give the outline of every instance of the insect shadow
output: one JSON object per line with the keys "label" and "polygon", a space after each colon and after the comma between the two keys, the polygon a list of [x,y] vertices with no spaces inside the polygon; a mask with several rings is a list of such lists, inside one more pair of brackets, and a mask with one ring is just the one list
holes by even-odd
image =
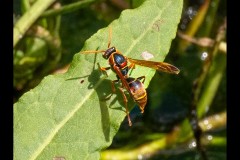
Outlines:
{"label": "insect shadow", "polygon": [[[106,76],[103,76],[102,72],[101,72],[100,68],[96,67],[95,67],[97,63],[96,62],[97,57],[95,54],[93,66],[91,74],[77,77],[69,78],[65,80],[79,80],[79,84],[83,86],[83,83],[88,83],[87,88],[89,89],[93,89],[96,91],[99,101],[99,103],[101,114],[102,129],[104,134],[105,139],[108,143],[110,140],[110,120],[109,109],[115,109],[120,110],[125,112],[124,107],[123,97],[118,89],[118,85],[115,85],[116,89],[116,90],[115,94],[112,90],[111,83],[111,79]],[[120,105],[119,107],[112,107],[117,101],[121,104]],[[111,100],[110,104],[106,102],[110,101],[108,100]],[[91,107],[95,107],[97,106],[93,106]]]}

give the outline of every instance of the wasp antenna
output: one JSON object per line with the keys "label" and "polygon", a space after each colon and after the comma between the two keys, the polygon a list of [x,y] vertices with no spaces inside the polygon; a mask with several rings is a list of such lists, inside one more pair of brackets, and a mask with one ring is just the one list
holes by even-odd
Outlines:
{"label": "wasp antenna", "polygon": [[109,28],[109,35],[108,39],[109,37],[108,42],[108,48],[109,48],[111,44],[112,34],[112,29],[110,25]]}
{"label": "wasp antenna", "polygon": [[83,54],[92,53],[96,53],[105,52],[105,50],[99,50],[97,51],[85,51],[79,52]]}

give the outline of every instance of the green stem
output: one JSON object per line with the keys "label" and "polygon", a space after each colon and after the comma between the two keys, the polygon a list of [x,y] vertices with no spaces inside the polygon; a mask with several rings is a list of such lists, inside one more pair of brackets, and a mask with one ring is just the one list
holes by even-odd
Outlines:
{"label": "green stem", "polygon": [[[207,12],[208,8],[209,8],[210,0],[205,0],[204,4],[200,7],[197,14],[190,23],[187,28],[187,29],[184,34],[185,34],[191,37],[195,37],[194,36],[199,29],[202,23],[203,22]],[[181,40],[179,43],[178,47],[181,52],[184,52],[187,47],[190,43],[184,40]]]}
{"label": "green stem", "polygon": [[42,13],[45,10],[56,0],[37,0],[31,7],[16,23],[13,30],[14,35],[13,40],[13,48],[23,36],[25,33],[29,28],[38,18]]}
{"label": "green stem", "polygon": [[[133,149],[130,148],[126,146],[126,147],[119,149],[112,149],[106,150],[101,152],[101,158],[102,160],[107,159],[139,159],[146,156],[150,156],[155,154],[155,153],[168,148],[171,148],[171,150],[178,147],[182,149],[183,147],[185,148],[184,152],[187,152],[191,149],[187,146],[187,142],[191,140],[193,135],[189,136],[188,134],[182,135],[181,134],[182,126],[181,128],[175,127],[173,131],[170,133],[163,135],[165,136],[159,136],[162,138],[158,138],[150,142],[143,144],[140,146]],[[226,112],[223,112],[206,118],[200,121],[199,124],[202,128],[204,132],[205,132],[217,129],[226,126]],[[208,140],[204,145],[210,145],[208,144],[215,145],[224,144],[224,142],[226,142],[225,138],[218,139],[220,138],[214,136],[212,140]],[[180,142],[179,139],[184,139],[184,140]],[[185,136],[186,137],[181,137],[181,136]],[[208,123],[205,122],[207,121]]]}
{"label": "green stem", "polygon": [[200,125],[202,130],[204,131],[202,132],[207,132],[213,130],[215,128],[221,128],[226,126],[226,120],[227,114],[226,116],[226,111],[219,113],[208,117],[203,119],[199,122],[199,126]]}
{"label": "green stem", "polygon": [[211,35],[210,33],[213,27],[212,28],[214,21],[215,23],[214,19],[216,18],[217,11],[219,7],[218,8],[219,4],[219,1],[221,0],[211,0],[209,7],[209,8],[206,15],[203,23],[201,27],[203,29],[201,30],[200,28],[200,33],[198,35],[202,36]]}
{"label": "green stem", "polygon": [[213,137],[213,138],[210,143],[210,144],[207,145],[211,146],[209,145],[218,146],[226,146],[226,138],[224,137],[218,137],[217,136]]}
{"label": "green stem", "polygon": [[225,72],[224,72],[226,68],[226,55],[224,54],[218,54],[215,58],[209,72],[209,74],[206,82],[201,96],[199,100],[197,105],[198,111],[198,116],[202,116],[208,109],[212,102],[215,96],[219,85]]}
{"label": "green stem", "polygon": [[41,16],[41,18],[45,17],[54,16],[61,14],[62,14],[75,11],[88,5],[97,0],[84,0],[82,1],[76,2],[68,5],[64,5],[64,6],[58,9],[51,9],[47,11],[44,12]]}
{"label": "green stem", "polygon": [[[211,53],[209,53],[210,59],[209,61],[212,63],[208,63],[207,68],[207,72],[206,70],[203,77],[202,75],[202,80],[199,86],[201,87],[197,88],[200,90],[203,84],[203,82],[205,78],[207,75],[208,73],[208,77],[207,82],[204,89],[203,88],[202,94],[200,98],[199,99],[197,94],[197,98],[198,102],[197,106],[198,112],[198,117],[202,117],[203,115],[211,104],[215,96],[216,92],[221,80],[223,74],[226,67],[226,55],[219,55],[219,46],[222,40],[224,40],[226,35],[226,19],[225,19],[223,24],[220,27],[217,35],[215,40],[215,44]],[[213,65],[210,64],[214,63],[213,64]]]}
{"label": "green stem", "polygon": [[126,160],[142,158],[138,156],[142,156],[152,154],[158,150],[166,147],[166,138],[161,138],[163,139],[159,139],[141,146],[135,149],[122,149],[108,150],[101,152],[101,158],[102,160],[107,159],[105,160],[112,159],[124,159]]}
{"label": "green stem", "polygon": [[21,3],[22,14],[23,13],[25,13],[28,9],[29,11],[30,6],[31,8],[29,0],[22,0]]}

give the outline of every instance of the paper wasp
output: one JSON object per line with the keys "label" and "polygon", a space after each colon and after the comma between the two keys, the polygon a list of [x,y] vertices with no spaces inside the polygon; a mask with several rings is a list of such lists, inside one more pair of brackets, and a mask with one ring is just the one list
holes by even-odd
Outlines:
{"label": "paper wasp", "polygon": [[[127,99],[123,89],[124,88],[128,91],[130,95],[133,99],[139,106],[142,114],[144,111],[145,106],[147,102],[147,94],[143,84],[145,80],[145,76],[143,76],[136,78],[129,77],[128,74],[129,69],[134,68],[135,64],[140,65],[146,67],[152,68],[156,70],[173,74],[177,74],[181,71],[178,68],[170,64],[163,62],[158,62],[143,60],[141,60],[129,58],[125,56],[119,51],[114,47],[110,47],[111,43],[111,39],[112,31],[110,26],[109,32],[108,49],[104,50],[85,51],[81,52],[82,54],[93,53],[103,53],[102,55],[104,59],[108,59],[110,67],[100,67],[101,71],[105,74],[107,75],[106,70],[107,70],[111,69],[114,73],[115,72],[117,76],[117,80],[113,80],[112,83],[112,89],[114,93],[115,91],[114,83],[118,83],[120,79],[122,83],[122,88],[119,88],[123,96],[123,98],[125,105],[126,113],[128,117],[129,126],[131,126],[132,125],[127,105],[128,100]],[[128,60],[131,63],[128,67]],[[144,80],[141,82],[142,78]]]}

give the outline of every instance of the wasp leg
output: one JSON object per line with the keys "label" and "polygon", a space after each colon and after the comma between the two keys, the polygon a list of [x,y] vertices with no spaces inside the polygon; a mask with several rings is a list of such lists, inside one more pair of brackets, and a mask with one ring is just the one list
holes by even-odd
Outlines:
{"label": "wasp leg", "polygon": [[137,78],[139,80],[143,79],[142,83],[146,82],[145,81],[145,76],[142,76]]}
{"label": "wasp leg", "polygon": [[111,94],[104,98],[103,100],[109,100],[113,94],[114,93],[115,93],[116,91],[116,87],[115,89],[114,83],[116,83],[120,80],[118,79],[116,80],[111,81],[111,85],[112,91],[113,93],[111,93]]}
{"label": "wasp leg", "polygon": [[134,68],[135,70],[135,65],[136,64],[132,63],[128,66],[129,70],[131,69],[130,73],[128,74],[131,75],[133,70]]}
{"label": "wasp leg", "polygon": [[111,81],[112,92],[113,90],[114,94],[116,91],[116,87],[115,89],[114,83],[120,82],[119,81],[119,79]]}
{"label": "wasp leg", "polygon": [[113,93],[112,93],[103,100],[109,100],[113,94],[114,93],[116,92],[116,89],[114,83],[115,83],[119,82],[119,79],[111,81],[111,85],[112,91]]}
{"label": "wasp leg", "polygon": [[97,63],[100,71],[105,75],[108,77],[108,75],[106,71],[107,70],[108,70],[112,67],[101,67],[99,63]]}
{"label": "wasp leg", "polygon": [[119,88],[120,92],[121,91],[123,98],[123,99],[125,106],[126,112],[128,119],[129,126],[132,126],[131,117],[130,119],[129,111],[127,105],[128,100],[127,99],[126,94],[125,96],[123,88]]}

